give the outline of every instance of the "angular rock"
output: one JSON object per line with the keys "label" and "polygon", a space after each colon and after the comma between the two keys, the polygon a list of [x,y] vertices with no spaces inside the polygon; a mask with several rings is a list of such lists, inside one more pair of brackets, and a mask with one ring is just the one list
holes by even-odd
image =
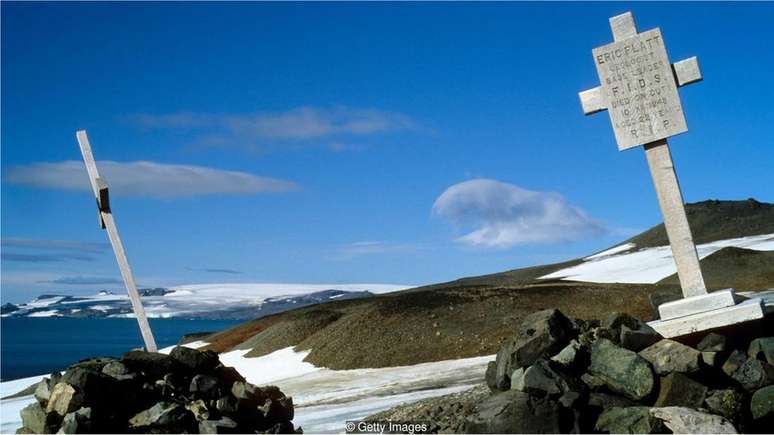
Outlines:
{"label": "angular rock", "polygon": [[744,395],[737,391],[732,389],[724,389],[722,390],[715,390],[708,393],[705,400],[705,407],[713,413],[720,415],[732,421],[739,420],[744,403]]}
{"label": "angular rock", "polygon": [[258,398],[260,394],[260,391],[258,387],[250,383],[246,382],[236,382],[232,385],[231,392],[234,397],[239,400],[254,400]]}
{"label": "angular rock", "polygon": [[218,379],[212,376],[197,374],[192,379],[188,390],[196,397],[203,398],[216,398],[221,395],[221,391]]}
{"label": "angular rock", "polygon": [[524,391],[524,376],[527,368],[522,367],[517,369],[511,374],[510,378],[511,380],[510,385],[510,389],[521,391]]}
{"label": "angular rock", "polygon": [[637,352],[660,341],[663,337],[651,327],[643,322],[637,329],[632,329],[625,325],[622,325],[620,331],[620,338],[619,340],[621,347]]}
{"label": "angular rock", "polygon": [[725,351],[727,346],[727,340],[725,336],[715,333],[709,333],[700,341],[696,347],[699,351],[706,352],[718,352]]}
{"label": "angular rock", "polygon": [[639,352],[639,355],[651,363],[656,373],[660,375],[665,375],[672,372],[688,373],[698,371],[699,369],[700,352],[690,347],[669,339],[664,339]]}
{"label": "angular rock", "polygon": [[602,380],[607,387],[634,400],[642,399],[650,394],[654,385],[653,373],[648,362],[637,354],[631,351],[617,346],[608,340],[600,339],[593,344],[591,355],[591,364],[588,371]]}
{"label": "angular rock", "polygon": [[91,421],[92,415],[91,408],[81,408],[76,411],[69,413],[65,416],[61,424],[58,434],[68,434],[91,433],[92,427]]}
{"label": "angular rock", "polygon": [[199,433],[204,434],[219,434],[240,433],[237,429],[237,423],[229,417],[224,416],[217,420],[207,420],[199,422]]}
{"label": "angular rock", "polygon": [[599,417],[595,425],[595,429],[613,434],[641,434],[662,433],[662,426],[661,422],[650,414],[650,408],[642,406],[634,406],[625,408],[612,408],[604,411]]}
{"label": "angular rock", "polygon": [[764,337],[755,339],[750,344],[748,350],[748,357],[765,361],[774,366],[774,337]]}
{"label": "angular rock", "polygon": [[245,378],[234,368],[220,365],[215,368],[214,372],[214,376],[223,381],[226,385],[226,387],[230,389],[234,382],[244,382]]}
{"label": "angular rock", "polygon": [[579,401],[581,396],[580,393],[573,391],[567,391],[560,397],[559,397],[558,401],[563,407],[568,408],[574,408]]}
{"label": "angular rock", "polygon": [[722,361],[722,356],[723,352],[709,351],[701,351],[701,359],[702,363],[710,367],[719,367]]}
{"label": "angular rock", "polygon": [[170,353],[170,357],[174,359],[181,364],[193,372],[198,373],[211,373],[219,364],[219,359],[217,353],[210,351],[201,351],[181,346],[176,346]]}
{"label": "angular rock", "polygon": [[707,391],[705,386],[689,378],[681,373],[675,372],[661,378],[659,395],[654,406],[658,407],[673,406],[682,406],[694,408],[698,408],[703,405]]}
{"label": "angular rock", "polygon": [[74,387],[77,392],[88,392],[88,397],[83,397],[88,399],[88,403],[98,403],[106,399],[115,392],[117,381],[113,378],[100,372],[86,368],[75,366],[67,369],[61,379],[60,383],[66,383]]}
{"label": "angular rock", "polygon": [[20,427],[22,428],[17,429],[15,433],[18,434],[34,434],[38,433],[24,426]]}
{"label": "angular rock", "polygon": [[53,429],[58,421],[55,416],[48,416],[45,411],[38,402],[34,402],[21,410],[20,414],[22,421],[24,427],[37,434],[51,433]]}
{"label": "angular rock", "polygon": [[593,391],[598,390],[606,386],[605,381],[601,378],[592,374],[588,373],[581,374],[581,380],[589,389]]}
{"label": "angular rock", "polygon": [[588,406],[603,409],[608,409],[617,407],[622,408],[636,406],[636,402],[622,396],[597,392],[589,393]]}
{"label": "angular rock", "polygon": [[111,362],[116,361],[116,359],[111,357],[99,357],[95,358],[91,358],[79,361],[79,362],[71,366],[70,368],[74,368],[76,367],[99,372],[106,365]]}
{"label": "angular rock", "polygon": [[83,396],[72,386],[66,383],[62,382],[55,385],[51,393],[46,409],[46,413],[55,413],[62,417],[80,408],[83,402]]}
{"label": "angular rock", "polygon": [[46,406],[50,397],[51,391],[49,386],[50,384],[50,378],[43,378],[37,385],[34,394],[35,399],[43,406]]}
{"label": "angular rock", "polygon": [[753,394],[750,405],[751,413],[754,419],[761,419],[774,417],[774,385],[759,389]]}
{"label": "angular rock", "polygon": [[497,367],[496,374],[496,384],[507,389],[510,385],[509,376],[514,370],[531,365],[539,358],[552,356],[564,347],[573,337],[576,332],[574,323],[556,309],[549,309],[530,314],[522,322],[516,336],[503,345],[497,355],[496,362]]}
{"label": "angular rock", "polygon": [[568,383],[557,373],[550,367],[547,361],[541,359],[536,362],[524,370],[522,375],[513,377],[511,388],[534,395],[541,396],[557,396],[571,390]]}
{"label": "angular rock", "polygon": [[210,413],[206,405],[203,400],[195,400],[197,401],[188,402],[184,407],[188,410],[193,414],[197,421],[202,421],[210,419]]}
{"label": "angular rock", "polygon": [[637,329],[643,322],[637,319],[626,313],[616,312],[611,312],[600,322],[600,326],[606,328],[615,329],[619,329],[623,326],[626,326],[631,329]]}
{"label": "angular rock", "polygon": [[218,399],[215,403],[215,408],[219,413],[224,414],[233,414],[237,412],[237,400],[230,396],[225,396]]}
{"label": "angular rock", "polygon": [[136,414],[129,421],[130,427],[146,431],[156,428],[163,428],[168,431],[177,432],[189,431],[192,427],[196,427],[195,420],[192,414],[182,406],[176,403],[164,402],[159,402],[153,406]]}
{"label": "angular rock", "polygon": [[731,376],[745,363],[747,359],[744,353],[738,350],[734,350],[729,356],[726,360],[722,367],[722,370],[726,375]]}
{"label": "angular rock", "polygon": [[528,394],[517,390],[508,391],[494,394],[480,402],[470,416],[466,417],[465,432],[470,433],[559,433],[561,429],[559,423],[560,418],[558,405],[549,399],[532,397]]}
{"label": "angular rock", "polygon": [[101,372],[105,374],[114,378],[121,379],[125,379],[130,373],[128,367],[119,361],[111,361],[102,367]]}
{"label": "angular rock", "polygon": [[663,408],[650,408],[651,415],[663,421],[664,425],[674,433],[693,433],[716,434],[734,434],[738,433],[733,424],[723,417],[683,407],[665,407]]}
{"label": "angular rock", "polygon": [[497,383],[497,378],[496,374],[497,370],[497,365],[495,361],[490,361],[487,366],[485,374],[485,380],[487,385],[491,391],[501,390],[500,386]]}
{"label": "angular rock", "polygon": [[158,353],[135,350],[127,352],[122,357],[120,361],[132,371],[138,371],[142,372],[153,379],[160,379],[167,373],[179,371],[182,365],[170,356]]}
{"label": "angular rock", "polygon": [[579,364],[579,363],[582,358],[582,352],[580,344],[577,340],[571,340],[569,344],[563,348],[560,352],[553,356],[551,360],[565,367],[574,367]]}
{"label": "angular rock", "polygon": [[731,377],[742,385],[742,387],[748,391],[753,391],[768,385],[774,383],[774,367],[764,361],[756,359],[749,359],[733,373]]}

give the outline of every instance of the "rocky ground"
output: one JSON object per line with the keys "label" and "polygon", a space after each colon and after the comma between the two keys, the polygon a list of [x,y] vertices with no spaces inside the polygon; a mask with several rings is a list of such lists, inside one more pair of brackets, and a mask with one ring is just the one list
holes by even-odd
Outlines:
{"label": "rocky ground", "polygon": [[744,329],[688,336],[688,345],[661,337],[643,322],[626,314],[613,313],[601,321],[586,321],[568,318],[558,310],[550,309],[537,312],[525,318],[515,335],[503,345],[487,369],[486,380],[490,393],[480,388],[399,407],[368,417],[373,420],[430,421],[432,432],[445,433],[769,433],[774,426],[774,339],[771,319]]}
{"label": "rocky ground", "polygon": [[285,433],[294,433],[293,419],[294,413],[292,398],[286,396],[276,387],[257,387],[249,383],[233,368],[223,366],[214,352],[203,352],[183,347],[175,347],[169,355],[139,351],[128,352],[121,359],[99,358],[82,361],[70,367],[63,374],[55,373],[39,382],[34,393],[36,401],[21,411],[23,426],[17,433]]}

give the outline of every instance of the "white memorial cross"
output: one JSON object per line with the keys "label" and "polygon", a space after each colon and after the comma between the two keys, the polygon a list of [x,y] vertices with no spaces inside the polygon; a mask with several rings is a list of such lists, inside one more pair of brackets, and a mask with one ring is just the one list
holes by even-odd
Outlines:
{"label": "white memorial cross", "polygon": [[90,144],[85,130],[79,130],[76,135],[96,200],[101,227],[106,229],[126,287],[128,292],[135,316],[136,316],[147,352],[157,352],[157,347],[151,330],[130,268],[125,253],[110,207],[108,189],[106,182],[100,176],[92,153]]}
{"label": "white memorial cross", "polygon": [[609,19],[615,42],[596,48],[592,51],[601,86],[579,93],[581,104],[586,116],[606,109],[610,115],[619,151],[643,145],[658,198],[684,298],[658,306],[661,320],[652,325],[663,335],[670,337],[726,325],[763,316],[762,305],[752,300],[737,305],[739,299],[732,289],[715,292],[708,294],[701,270],[698,256],[686,215],[683,199],[666,138],[688,131],[677,88],[702,80],[697,58],[693,57],[671,64],[668,58],[661,32],[658,28],[638,33],[632,14],[628,12]]}

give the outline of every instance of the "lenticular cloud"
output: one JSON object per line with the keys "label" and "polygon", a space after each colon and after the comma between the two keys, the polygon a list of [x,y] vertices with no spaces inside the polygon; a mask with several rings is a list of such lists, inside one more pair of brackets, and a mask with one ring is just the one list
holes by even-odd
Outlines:
{"label": "lenticular cloud", "polygon": [[450,186],[436,200],[433,206],[433,212],[447,220],[457,227],[469,232],[458,238],[460,242],[475,246],[505,248],[524,244],[553,243],[571,241],[602,235],[608,231],[602,223],[592,218],[583,210],[568,203],[564,197],[556,193],[530,191],[515,185],[489,179],[474,179]]}

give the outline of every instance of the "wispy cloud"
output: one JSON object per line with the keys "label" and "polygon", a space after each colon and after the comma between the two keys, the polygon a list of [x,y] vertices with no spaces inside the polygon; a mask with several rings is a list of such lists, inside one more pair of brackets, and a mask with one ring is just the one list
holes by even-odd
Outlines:
{"label": "wispy cloud", "polygon": [[186,268],[187,270],[201,272],[220,274],[243,274],[243,272],[237,270],[226,268]]}
{"label": "wispy cloud", "polygon": [[43,281],[39,281],[39,283],[66,285],[103,285],[122,284],[121,280],[115,278],[105,277],[83,276],[65,276],[67,277],[62,277],[51,280]]}
{"label": "wispy cloud", "polygon": [[111,248],[107,242],[88,242],[64,240],[40,239],[14,238],[3,238],[0,243],[3,248],[27,248],[41,250],[62,250],[95,253],[103,252]]}
{"label": "wispy cloud", "polygon": [[[250,194],[293,191],[299,187],[293,182],[258,176],[243,172],[223,170],[200,166],[166,164],[147,161],[124,162],[100,161],[98,165],[101,172],[113,192],[124,195],[168,198],[212,194]],[[40,188],[64,190],[91,190],[84,164],[79,161],[65,161],[52,163],[37,163],[13,167],[8,170],[5,176],[6,182]]]}
{"label": "wispy cloud", "polygon": [[604,224],[590,217],[585,211],[568,203],[565,198],[556,193],[530,191],[515,185],[488,179],[474,179],[451,186],[437,198],[433,206],[433,212],[446,219],[456,227],[468,232],[457,239],[461,242],[475,246],[504,248],[526,244],[566,242],[603,235],[609,232]]}
{"label": "wispy cloud", "polygon": [[319,145],[323,142],[328,142],[326,147],[335,151],[342,151],[352,149],[352,145],[343,145],[340,139],[345,138],[362,137],[402,131],[419,130],[419,124],[406,114],[369,108],[355,108],[342,106],[329,108],[307,106],[279,112],[261,112],[248,114],[232,113],[218,114],[208,113],[182,112],[167,114],[139,114],[128,117],[131,122],[145,129],[168,129],[189,131],[200,134],[197,145],[238,147],[252,149],[264,149],[268,147],[281,145],[294,146],[311,141]]}
{"label": "wispy cloud", "polygon": [[73,253],[36,254],[8,252],[3,251],[1,256],[2,261],[11,262],[37,263],[54,262],[61,262],[70,260],[83,261],[94,261],[94,257],[90,255]]}
{"label": "wispy cloud", "polygon": [[428,249],[418,244],[400,243],[396,243],[381,241],[360,241],[337,247],[329,258],[335,260],[349,260],[365,256],[393,254],[404,254],[417,253]]}

